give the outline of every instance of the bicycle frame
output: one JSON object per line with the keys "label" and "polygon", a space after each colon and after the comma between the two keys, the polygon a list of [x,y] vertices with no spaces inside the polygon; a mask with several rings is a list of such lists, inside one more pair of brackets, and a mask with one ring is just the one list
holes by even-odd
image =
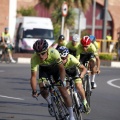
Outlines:
{"label": "bicycle frame", "polygon": [[89,64],[87,60],[85,63],[85,67],[87,68],[87,73],[85,75],[84,79],[82,80],[83,82],[83,87],[85,91],[86,98],[89,105],[90,107],[90,97],[92,93],[91,84],[90,76],[91,72],[88,67]]}
{"label": "bicycle frame", "polygon": [[[55,115],[56,120],[68,120],[69,116],[69,114],[67,108],[61,95],[57,87],[55,86],[60,86],[62,85],[58,85],[53,82],[52,78],[51,78],[46,81],[48,81],[47,84],[43,81],[44,89],[48,89],[48,90],[50,94],[51,100],[53,107],[53,108]],[[42,92],[41,90],[40,94]]]}
{"label": "bicycle frame", "polygon": [[[73,108],[74,116],[76,120],[82,120],[82,110],[83,112],[81,105],[82,107],[82,102],[80,94],[78,93],[75,87],[74,80],[79,77],[74,78],[70,77],[68,78],[70,79],[66,81],[69,82],[70,86],[69,90],[70,88],[70,93],[72,100]],[[79,94],[79,95],[78,96],[78,94]]]}

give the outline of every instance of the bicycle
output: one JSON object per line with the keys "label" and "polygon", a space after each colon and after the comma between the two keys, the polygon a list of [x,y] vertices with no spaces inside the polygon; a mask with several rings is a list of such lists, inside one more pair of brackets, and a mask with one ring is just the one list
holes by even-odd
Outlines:
{"label": "bicycle", "polygon": [[90,97],[92,93],[91,84],[90,76],[91,72],[88,67],[89,63],[88,61],[85,61],[85,66],[87,69],[87,71],[83,79],[82,80],[83,84],[83,88],[84,88],[87,101],[90,107]]}
{"label": "bicycle", "polygon": [[73,77],[75,78],[67,76],[67,83],[69,84],[69,88],[70,94],[72,99],[73,109],[75,120],[83,120],[82,116],[82,112],[84,112],[83,107],[84,109],[82,102],[81,96],[80,95],[76,89],[75,87],[74,80],[78,78],[79,77]]}
{"label": "bicycle", "polygon": [[62,82],[60,85],[55,83],[52,78],[51,76],[48,80],[47,78],[47,83],[46,83],[43,81],[44,88],[43,86],[44,90],[40,91],[38,94],[38,96],[45,90],[48,90],[50,94],[52,106],[53,108],[54,116],[56,119],[57,120],[69,120],[69,115],[68,110],[60,93],[57,87],[55,86],[61,86]]}

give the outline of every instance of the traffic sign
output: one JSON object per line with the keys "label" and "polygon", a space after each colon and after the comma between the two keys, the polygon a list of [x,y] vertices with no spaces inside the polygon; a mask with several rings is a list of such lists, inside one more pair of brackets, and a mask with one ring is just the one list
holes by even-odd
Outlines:
{"label": "traffic sign", "polygon": [[63,16],[67,16],[68,10],[68,6],[66,2],[64,2],[62,6],[62,14]]}

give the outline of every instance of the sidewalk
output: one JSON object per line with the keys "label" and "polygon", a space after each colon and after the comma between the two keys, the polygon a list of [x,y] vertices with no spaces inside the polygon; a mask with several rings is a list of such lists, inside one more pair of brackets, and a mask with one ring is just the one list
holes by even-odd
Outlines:
{"label": "sidewalk", "polygon": [[[32,56],[32,54],[28,53],[14,53],[13,56],[16,61],[17,59],[17,63],[28,64],[30,64],[30,59]],[[114,67],[120,67],[120,61],[111,61],[101,60],[101,66],[105,66]]]}

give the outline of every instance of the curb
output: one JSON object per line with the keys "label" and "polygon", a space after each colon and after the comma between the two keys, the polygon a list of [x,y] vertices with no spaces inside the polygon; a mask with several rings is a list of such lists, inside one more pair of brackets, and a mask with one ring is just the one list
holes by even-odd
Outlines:
{"label": "curb", "polygon": [[[107,61],[101,60],[101,66],[115,67],[120,68],[120,62],[116,61]],[[24,58],[21,57],[17,58],[17,63],[24,64],[30,64],[30,62],[31,58]]]}

